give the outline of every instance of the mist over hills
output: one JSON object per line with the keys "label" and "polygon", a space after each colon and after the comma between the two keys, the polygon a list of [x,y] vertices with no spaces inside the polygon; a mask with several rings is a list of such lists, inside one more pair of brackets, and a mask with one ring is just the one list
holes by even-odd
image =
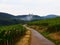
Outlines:
{"label": "mist over hills", "polygon": [[0,12],[0,25],[5,25],[16,24],[24,22],[21,20],[17,20],[14,18],[16,17],[11,14]]}
{"label": "mist over hills", "polygon": [[60,17],[54,14],[50,14],[46,16],[43,16],[44,20],[46,18],[53,18]]}
{"label": "mist over hills", "polygon": [[41,17],[42,16],[30,14],[26,15],[23,15],[15,16],[11,14],[0,12],[0,25],[3,24],[13,24],[20,23],[24,23],[25,20],[25,22],[28,21],[39,20],[49,18],[55,18],[59,16],[51,14],[50,15]]}
{"label": "mist over hills", "polygon": [[3,18],[7,19],[5,18],[16,19],[27,20],[31,20],[38,19],[49,18],[54,18],[59,16],[52,14],[50,14],[46,16],[41,16],[32,14],[24,15],[15,16],[11,14],[0,12],[0,20],[1,18],[5,19]]}
{"label": "mist over hills", "polygon": [[19,19],[27,21],[36,20],[42,19],[41,18],[41,17],[37,15],[29,14],[27,15],[22,15],[16,16],[16,19]]}

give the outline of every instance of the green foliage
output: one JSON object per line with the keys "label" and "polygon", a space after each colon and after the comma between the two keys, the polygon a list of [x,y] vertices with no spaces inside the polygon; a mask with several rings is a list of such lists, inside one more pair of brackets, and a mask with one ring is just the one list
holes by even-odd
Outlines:
{"label": "green foliage", "polygon": [[60,31],[60,17],[55,18],[47,19],[46,19],[38,21],[33,22],[29,22],[28,25],[35,25],[45,27],[49,28],[47,30],[47,31],[52,32]]}
{"label": "green foliage", "polygon": [[47,31],[52,32],[56,32],[60,31],[60,24],[56,24],[58,25],[53,25],[52,27],[52,25],[48,27]]}
{"label": "green foliage", "polygon": [[[60,43],[60,41],[58,40],[56,40],[50,37],[49,34],[53,33],[60,32],[60,17],[55,18],[47,19],[46,19],[38,21],[33,22],[29,22],[28,25],[30,26],[31,25],[35,26],[35,25],[43,28],[44,30],[45,31],[41,32],[40,33],[50,40],[52,41],[57,45],[59,45]],[[44,27],[48,29],[45,30]]]}
{"label": "green foliage", "polygon": [[[24,35],[26,30],[22,25],[18,24],[16,25],[4,26],[0,26],[0,41],[1,45],[5,45],[3,43],[4,42],[7,42],[7,40],[11,42],[8,43],[12,42],[12,43],[19,37],[19,38]],[[13,42],[12,41],[13,39]],[[11,45],[12,45],[13,44],[11,44]],[[2,42],[2,41],[3,41],[3,42]]]}

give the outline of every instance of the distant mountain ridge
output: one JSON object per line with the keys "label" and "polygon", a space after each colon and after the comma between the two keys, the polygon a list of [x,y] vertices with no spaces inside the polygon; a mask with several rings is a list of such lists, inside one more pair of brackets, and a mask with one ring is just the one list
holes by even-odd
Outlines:
{"label": "distant mountain ridge", "polygon": [[0,24],[5,24],[10,23],[8,24],[13,23],[11,24],[18,23],[24,23],[24,21],[28,21],[39,20],[49,18],[54,18],[59,17],[57,15],[53,15],[53,14],[41,17],[41,16],[31,14],[25,15],[14,16],[11,14],[0,12]]}
{"label": "distant mountain ridge", "polygon": [[0,12],[0,25],[5,25],[16,24],[24,21],[21,20],[17,20],[16,21],[15,16],[12,15],[7,13]]}
{"label": "distant mountain ridge", "polygon": [[14,16],[11,14],[0,12],[0,18],[10,18],[17,19],[26,20],[30,18],[32,19],[30,20],[38,19],[49,18],[54,18],[59,16],[52,14],[45,16],[41,17],[41,16],[31,14],[25,15]]}
{"label": "distant mountain ridge", "polygon": [[59,16],[52,14],[45,16],[42,17],[45,18],[55,18]]}
{"label": "distant mountain ridge", "polygon": [[9,18],[15,17],[11,14],[0,12],[0,17],[4,17]]}
{"label": "distant mountain ridge", "polygon": [[42,19],[41,18],[41,17],[37,15],[34,15],[31,14],[27,15],[22,15],[16,16],[16,19],[19,19],[27,21],[36,20]]}

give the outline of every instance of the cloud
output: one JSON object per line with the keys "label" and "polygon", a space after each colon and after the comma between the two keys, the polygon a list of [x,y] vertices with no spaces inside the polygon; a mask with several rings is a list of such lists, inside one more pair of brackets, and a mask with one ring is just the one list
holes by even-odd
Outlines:
{"label": "cloud", "polygon": [[0,2],[0,11],[5,12],[7,12],[13,14],[25,14],[32,13],[42,15],[52,14],[50,13],[55,14],[60,14],[60,8],[59,3],[60,5],[60,0],[0,0],[1,4]]}
{"label": "cloud", "polygon": [[32,2],[32,0],[0,0],[0,2],[4,3],[5,4],[16,4],[14,5],[19,4],[17,5],[21,4],[24,4]]}
{"label": "cloud", "polygon": [[7,2],[9,0],[2,0],[2,2]]}
{"label": "cloud", "polygon": [[21,0],[22,3],[27,3],[32,2],[32,0]]}
{"label": "cloud", "polygon": [[24,7],[21,5],[12,5],[4,4],[0,4],[0,12],[5,12],[13,14],[16,14],[22,11],[21,9]]}
{"label": "cloud", "polygon": [[31,11],[26,9],[28,8],[26,8],[22,5],[14,5],[4,4],[0,4],[0,12],[4,12],[16,15],[25,14],[27,14]]}

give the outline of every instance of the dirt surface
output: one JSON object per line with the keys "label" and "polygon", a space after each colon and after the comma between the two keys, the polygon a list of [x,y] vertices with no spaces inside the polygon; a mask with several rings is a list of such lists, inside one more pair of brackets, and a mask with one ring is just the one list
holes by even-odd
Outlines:
{"label": "dirt surface", "polygon": [[54,43],[47,39],[39,33],[36,31],[32,29],[27,27],[27,26],[24,25],[24,27],[28,28],[27,29],[31,30],[31,40],[30,45],[56,45]]}
{"label": "dirt surface", "polygon": [[26,35],[15,44],[17,45],[30,45],[30,32],[29,29],[26,33]]}
{"label": "dirt surface", "polygon": [[31,45],[55,45],[55,44],[44,37],[39,33],[37,31],[33,30],[30,32],[32,32],[31,37]]}

